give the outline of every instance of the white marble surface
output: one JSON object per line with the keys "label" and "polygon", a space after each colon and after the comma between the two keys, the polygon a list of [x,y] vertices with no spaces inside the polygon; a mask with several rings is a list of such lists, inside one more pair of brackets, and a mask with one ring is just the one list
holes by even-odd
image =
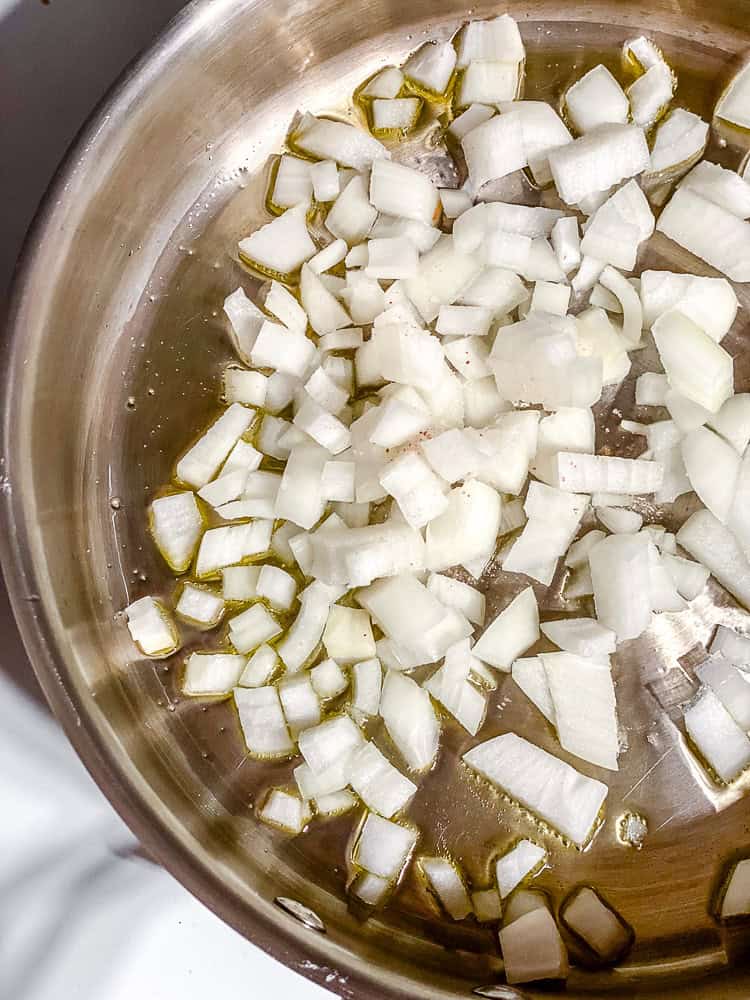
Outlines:
{"label": "white marble surface", "polygon": [[274,961],[222,922],[159,867],[129,854],[137,843],[86,772],[54,721],[0,674],[0,968],[0,1000],[205,1000],[206,996],[229,1000],[277,996],[289,1000],[325,1000],[330,994]]}

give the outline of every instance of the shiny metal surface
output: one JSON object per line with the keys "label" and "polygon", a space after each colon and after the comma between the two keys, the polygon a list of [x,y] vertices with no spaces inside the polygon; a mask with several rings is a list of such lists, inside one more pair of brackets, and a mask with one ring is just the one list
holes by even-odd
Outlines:
{"label": "shiny metal surface", "polygon": [[[341,113],[354,86],[381,64],[400,60],[427,35],[447,38],[464,18],[498,12],[490,3],[467,10],[451,0],[336,4],[331,0],[201,0],[188,8],[96,114],[46,200],[26,249],[13,304],[6,366],[2,486],[4,566],[18,619],[44,690],[87,766],[147,847],[192,891],[258,945],[344,997],[461,997],[498,980],[502,963],[491,931],[440,921],[415,880],[408,879],[390,910],[363,924],[344,902],[344,849],[353,817],[319,823],[304,837],[286,841],[253,820],[252,803],[267,785],[283,780],[289,765],[257,765],[245,758],[231,706],[180,699],[178,657],[160,664],[136,660],[116,612],[143,593],[168,593],[173,585],[145,535],[144,508],[152,492],[169,477],[174,458],[217,407],[218,375],[230,354],[220,302],[238,283],[253,284],[235,258],[236,241],[262,219],[264,171],[297,108]],[[711,788],[688,757],[676,726],[677,706],[692,689],[692,665],[716,623],[741,623],[746,615],[715,585],[683,615],[662,615],[652,630],[617,656],[618,700],[627,752],[611,785],[608,820],[588,853],[578,855],[546,836],[552,866],[538,881],[559,902],[575,882],[594,883],[637,930],[637,947],[621,967],[608,973],[575,969],[568,995],[645,997],[661,990],[683,998],[748,998],[750,976],[736,960],[750,943],[741,931],[725,934],[707,912],[722,864],[750,841],[747,807],[736,792]],[[554,96],[579,72],[605,57],[615,65],[622,40],[647,29],[681,73],[680,97],[705,114],[750,39],[750,3],[685,3],[519,3],[508,6],[521,23],[530,58],[527,96]],[[519,833],[541,833],[455,765],[470,740],[448,725],[437,769],[424,782],[409,814],[425,829],[425,847],[454,853],[478,883],[487,877],[488,857]],[[640,351],[627,384],[600,405],[600,445],[625,454],[637,445],[615,428],[633,405],[633,377],[654,360]],[[517,694],[501,684],[483,738],[516,726],[552,750],[555,743]],[[616,836],[616,818],[625,809],[645,814],[650,832],[641,852],[624,847]],[[273,904],[278,895],[300,901],[318,913],[327,933],[318,934]],[[725,343],[737,359],[737,389],[750,388],[743,318]],[[491,611],[522,583],[496,572],[485,581]],[[432,131],[422,145],[436,172],[448,164]],[[712,152],[730,166],[739,162],[740,149],[715,138]],[[678,252],[663,242],[648,262],[679,267]],[[564,609],[554,587],[539,599],[548,612]]]}

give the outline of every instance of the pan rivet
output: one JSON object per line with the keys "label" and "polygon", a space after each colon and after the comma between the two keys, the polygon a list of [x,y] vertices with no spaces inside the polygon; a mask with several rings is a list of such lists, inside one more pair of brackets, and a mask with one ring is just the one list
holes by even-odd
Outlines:
{"label": "pan rivet", "polygon": [[309,929],[322,933],[326,932],[325,926],[322,920],[313,910],[296,900],[286,897],[275,897],[274,903],[287,913],[292,916]]}

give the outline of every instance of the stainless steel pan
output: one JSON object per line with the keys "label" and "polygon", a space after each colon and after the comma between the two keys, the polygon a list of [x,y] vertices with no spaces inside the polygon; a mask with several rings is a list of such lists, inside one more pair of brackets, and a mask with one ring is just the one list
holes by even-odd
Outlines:
{"label": "stainless steel pan", "polygon": [[[286,768],[247,761],[230,707],[180,699],[178,658],[160,665],[135,660],[116,612],[137,595],[167,591],[170,581],[144,532],[144,508],[152,490],[168,478],[174,457],[216,406],[219,373],[230,354],[220,308],[225,295],[248,277],[234,257],[235,242],[260,220],[265,166],[297,108],[341,112],[354,86],[382,63],[400,61],[425,35],[448,37],[465,17],[497,13],[493,4],[464,8],[453,0],[348,0],[196,0],[105,100],[71,151],[40,211],[20,264],[7,339],[2,483],[3,561],[17,617],[43,688],[85,764],[148,849],[190,889],[237,929],[287,964],[346,997],[460,997],[501,980],[498,948],[491,931],[442,923],[411,880],[384,914],[363,923],[345,904],[343,856],[352,821],[344,816],[290,842],[253,820],[253,799]],[[750,845],[747,805],[734,793],[714,791],[695,780],[672,718],[692,682],[690,658],[716,622],[736,623],[744,614],[716,587],[685,616],[667,620],[619,659],[618,696],[630,750],[612,788],[612,800],[646,816],[651,830],[640,854],[618,841],[616,808],[591,851],[579,857],[550,841],[554,866],[541,880],[557,902],[575,882],[586,881],[600,887],[637,930],[637,946],[626,963],[611,973],[575,969],[568,995],[746,999],[750,978],[739,960],[749,941],[743,932],[719,929],[708,910],[726,858]],[[750,39],[750,2],[511,2],[529,49],[529,87],[548,97],[602,57],[615,65],[622,40],[644,30],[656,38],[681,73],[681,94],[693,109],[706,113]],[[415,803],[413,816],[427,830],[427,844],[461,856],[472,878],[482,879],[490,851],[523,827],[507,808],[459,774],[454,762],[465,742],[450,730],[438,766]],[[499,695],[487,735],[524,721],[522,708]],[[617,426],[612,411],[632,403],[632,380],[601,410],[602,425]],[[730,337],[742,388],[749,372],[746,333]],[[303,902],[318,915],[298,919],[274,902],[280,896]],[[743,139],[721,146],[716,135],[713,153],[735,166]],[[431,132],[421,151],[437,169],[447,165]],[[673,247],[657,247],[655,260],[679,266]],[[509,582],[499,577],[487,585],[495,601]],[[502,987],[493,996],[516,997],[521,993]]]}

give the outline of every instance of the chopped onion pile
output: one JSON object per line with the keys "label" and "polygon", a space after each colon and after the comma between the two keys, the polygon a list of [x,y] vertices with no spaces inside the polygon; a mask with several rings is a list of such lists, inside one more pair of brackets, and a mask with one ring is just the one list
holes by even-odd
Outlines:
{"label": "chopped onion pile", "polygon": [[[173,612],[192,629],[227,628],[214,650],[189,653],[182,685],[186,696],[233,698],[249,755],[293,760],[288,786],[271,788],[257,811],[263,821],[296,836],[313,820],[364,807],[348,856],[351,896],[370,909],[388,901],[415,852],[420,833],[405,818],[422,780],[440,755],[442,729],[455,724],[476,739],[462,759],[521,808],[581,849],[594,836],[609,789],[566,759],[616,771],[620,752],[614,679],[619,644],[642,636],[657,613],[678,613],[701,595],[709,575],[750,609],[750,394],[734,394],[734,358],[721,344],[738,314],[733,282],[750,280],[750,185],[736,172],[702,160],[709,125],[670,103],[679,82],[661,52],[645,37],[625,43],[622,82],[600,64],[570,86],[558,110],[523,96],[525,49],[516,22],[506,15],[465,25],[453,42],[425,43],[403,65],[379,70],[354,95],[369,127],[308,114],[298,117],[272,173],[266,201],[273,218],[238,243],[239,258],[269,284],[255,303],[239,287],[223,303],[237,359],[223,373],[224,409],[177,461],[173,482],[149,506],[150,532],[171,571],[193,576],[179,588]],[[687,739],[719,781],[731,781],[750,764],[750,641],[722,630],[697,676],[703,687],[683,715]],[[471,887],[452,859],[422,856],[417,863],[430,894],[452,919],[499,920],[503,899],[546,860],[546,848],[524,839],[497,862],[497,887]],[[568,953],[544,902],[519,910],[500,932],[508,982],[566,977]],[[426,102],[443,109],[463,185],[440,190],[428,174],[400,162],[396,138],[418,127]],[[663,370],[641,373],[636,384],[637,421],[623,419],[621,428],[643,442],[641,457],[620,457],[595,439],[595,407],[614,392],[651,336]],[[487,740],[481,728],[498,710],[490,694],[506,672],[557,733],[560,757],[511,731]],[[628,944],[630,931],[596,894],[584,889],[568,902],[562,919],[602,960],[614,960]],[[127,607],[127,627],[144,657],[169,656],[181,643],[165,600],[146,596]],[[727,277],[649,270],[634,278],[648,241],[667,237]],[[716,114],[743,127],[750,122],[750,77],[744,72],[721,99]],[[497,200],[497,184],[523,171],[545,189],[542,207]],[[661,507],[692,490],[702,505],[674,535],[655,522]],[[488,609],[481,577],[491,564],[510,576],[515,598]],[[557,578],[574,616],[540,618],[538,598]]]}

